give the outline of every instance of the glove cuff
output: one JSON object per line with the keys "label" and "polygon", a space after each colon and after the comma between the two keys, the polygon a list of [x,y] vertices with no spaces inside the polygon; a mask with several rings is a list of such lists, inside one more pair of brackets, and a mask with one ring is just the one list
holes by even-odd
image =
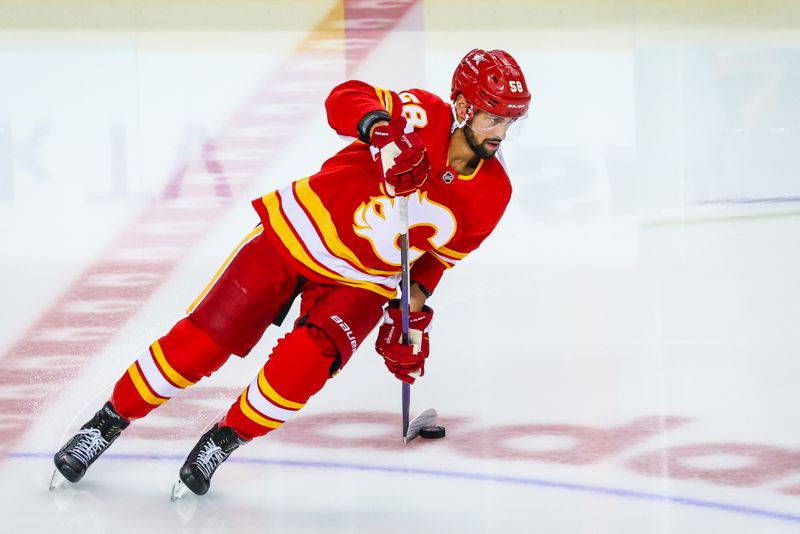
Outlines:
{"label": "glove cuff", "polygon": [[[427,333],[431,332],[434,310],[427,305],[423,305],[422,309],[417,312],[411,312],[409,319],[410,321],[410,329],[415,330],[419,330]],[[394,325],[400,329],[401,319],[400,301],[397,299],[391,299],[384,311],[383,325]]]}
{"label": "glove cuff", "polygon": [[365,143],[370,144],[370,139],[369,134],[372,127],[376,122],[383,121],[391,121],[391,116],[386,110],[376,110],[368,113],[362,117],[357,126],[358,139]]}

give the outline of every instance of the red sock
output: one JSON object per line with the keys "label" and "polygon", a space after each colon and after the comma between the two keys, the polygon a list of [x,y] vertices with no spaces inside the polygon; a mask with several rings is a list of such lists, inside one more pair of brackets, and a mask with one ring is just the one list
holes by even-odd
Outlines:
{"label": "red sock", "polygon": [[248,440],[265,434],[277,428],[301,409],[311,396],[319,391],[330,376],[331,366],[338,355],[338,350],[333,342],[324,332],[313,326],[304,326],[293,331],[279,341],[260,373],[233,404],[221,422],[221,426],[230,426],[243,438]]}
{"label": "red sock", "polygon": [[116,411],[123,417],[129,420],[143,417],[183,389],[216,371],[231,355],[221,348],[187,317],[178,322],[167,334],[156,341],[134,362],[117,382],[110,400]]}

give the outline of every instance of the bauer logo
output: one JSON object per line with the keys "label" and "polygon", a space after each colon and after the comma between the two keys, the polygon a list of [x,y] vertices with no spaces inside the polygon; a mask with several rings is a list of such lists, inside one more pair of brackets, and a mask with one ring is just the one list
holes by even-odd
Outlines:
{"label": "bauer logo", "polygon": [[351,348],[354,353],[357,348],[358,344],[356,338],[348,324],[336,315],[329,316],[334,322],[340,326],[340,327],[345,333],[350,344]]}

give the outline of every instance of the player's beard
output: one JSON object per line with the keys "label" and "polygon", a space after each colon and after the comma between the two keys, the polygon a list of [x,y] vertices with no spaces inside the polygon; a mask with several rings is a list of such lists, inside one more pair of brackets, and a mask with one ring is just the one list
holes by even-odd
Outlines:
{"label": "player's beard", "polygon": [[474,132],[467,124],[463,129],[465,138],[468,145],[476,155],[482,159],[487,160],[493,158],[497,151],[497,150],[491,150],[485,145],[490,141],[500,142],[502,140],[490,138],[485,140],[481,143],[478,142]]}

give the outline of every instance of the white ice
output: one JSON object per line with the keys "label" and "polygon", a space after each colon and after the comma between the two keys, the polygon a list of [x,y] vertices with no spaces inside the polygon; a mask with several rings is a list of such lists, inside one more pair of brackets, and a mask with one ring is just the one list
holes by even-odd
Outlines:
{"label": "white ice", "polygon": [[[447,274],[431,303],[437,312],[426,376],[412,387],[412,413],[435,406],[449,436],[403,446],[400,436],[400,384],[385,371],[368,338],[351,363],[287,426],[238,450],[216,475],[209,495],[170,503],[169,491],[184,457],[199,436],[251,380],[284,328],[270,330],[246,360],[234,358],[219,372],[132,426],[78,484],[47,492],[54,451],[105,401],[115,380],[150,342],[172,326],[256,219],[249,200],[316,169],[342,142],[326,125],[322,100],[289,83],[292,101],[252,103],[250,99],[288,58],[308,70],[302,79],[329,88],[334,80],[307,62],[309,33],[334,4],[305,2],[302,10],[275,4],[254,13],[264,24],[246,21],[244,1],[218,20],[161,25],[146,4],[121,3],[107,28],[84,12],[42,11],[38,24],[18,6],[0,30],[0,406],[0,532],[437,532],[698,533],[800,532],[800,355],[797,322],[800,315],[800,170],[795,153],[800,137],[799,19],[791,2],[772,2],[772,12],[709,1],[688,9],[665,2],[610,4],[607,12],[586,3],[467,3],[420,2],[355,65],[351,75],[393,89],[421,86],[447,98],[453,66],[472,47],[507,48],[523,66],[535,99],[522,135],[503,146],[516,193],[500,226],[482,248]],[[94,265],[122,252],[114,247],[138,215],[157,209],[166,184],[187,161],[201,181],[209,178],[200,153],[241,111],[273,117],[247,126],[251,135],[276,134],[269,146],[244,149],[240,158],[267,159],[267,164],[179,256],[151,295],[134,303],[135,311],[95,353],[65,355],[55,381],[36,376],[14,381],[22,365],[35,370],[41,361],[12,361],[16,348],[46,338],[90,333],[36,328],[62,311],[53,306]],[[133,237],[123,254],[172,258],[170,249],[155,251]],[[342,25],[313,42],[337,51]],[[272,120],[290,105],[313,114]],[[228,160],[223,146],[216,153],[224,168]]]}

